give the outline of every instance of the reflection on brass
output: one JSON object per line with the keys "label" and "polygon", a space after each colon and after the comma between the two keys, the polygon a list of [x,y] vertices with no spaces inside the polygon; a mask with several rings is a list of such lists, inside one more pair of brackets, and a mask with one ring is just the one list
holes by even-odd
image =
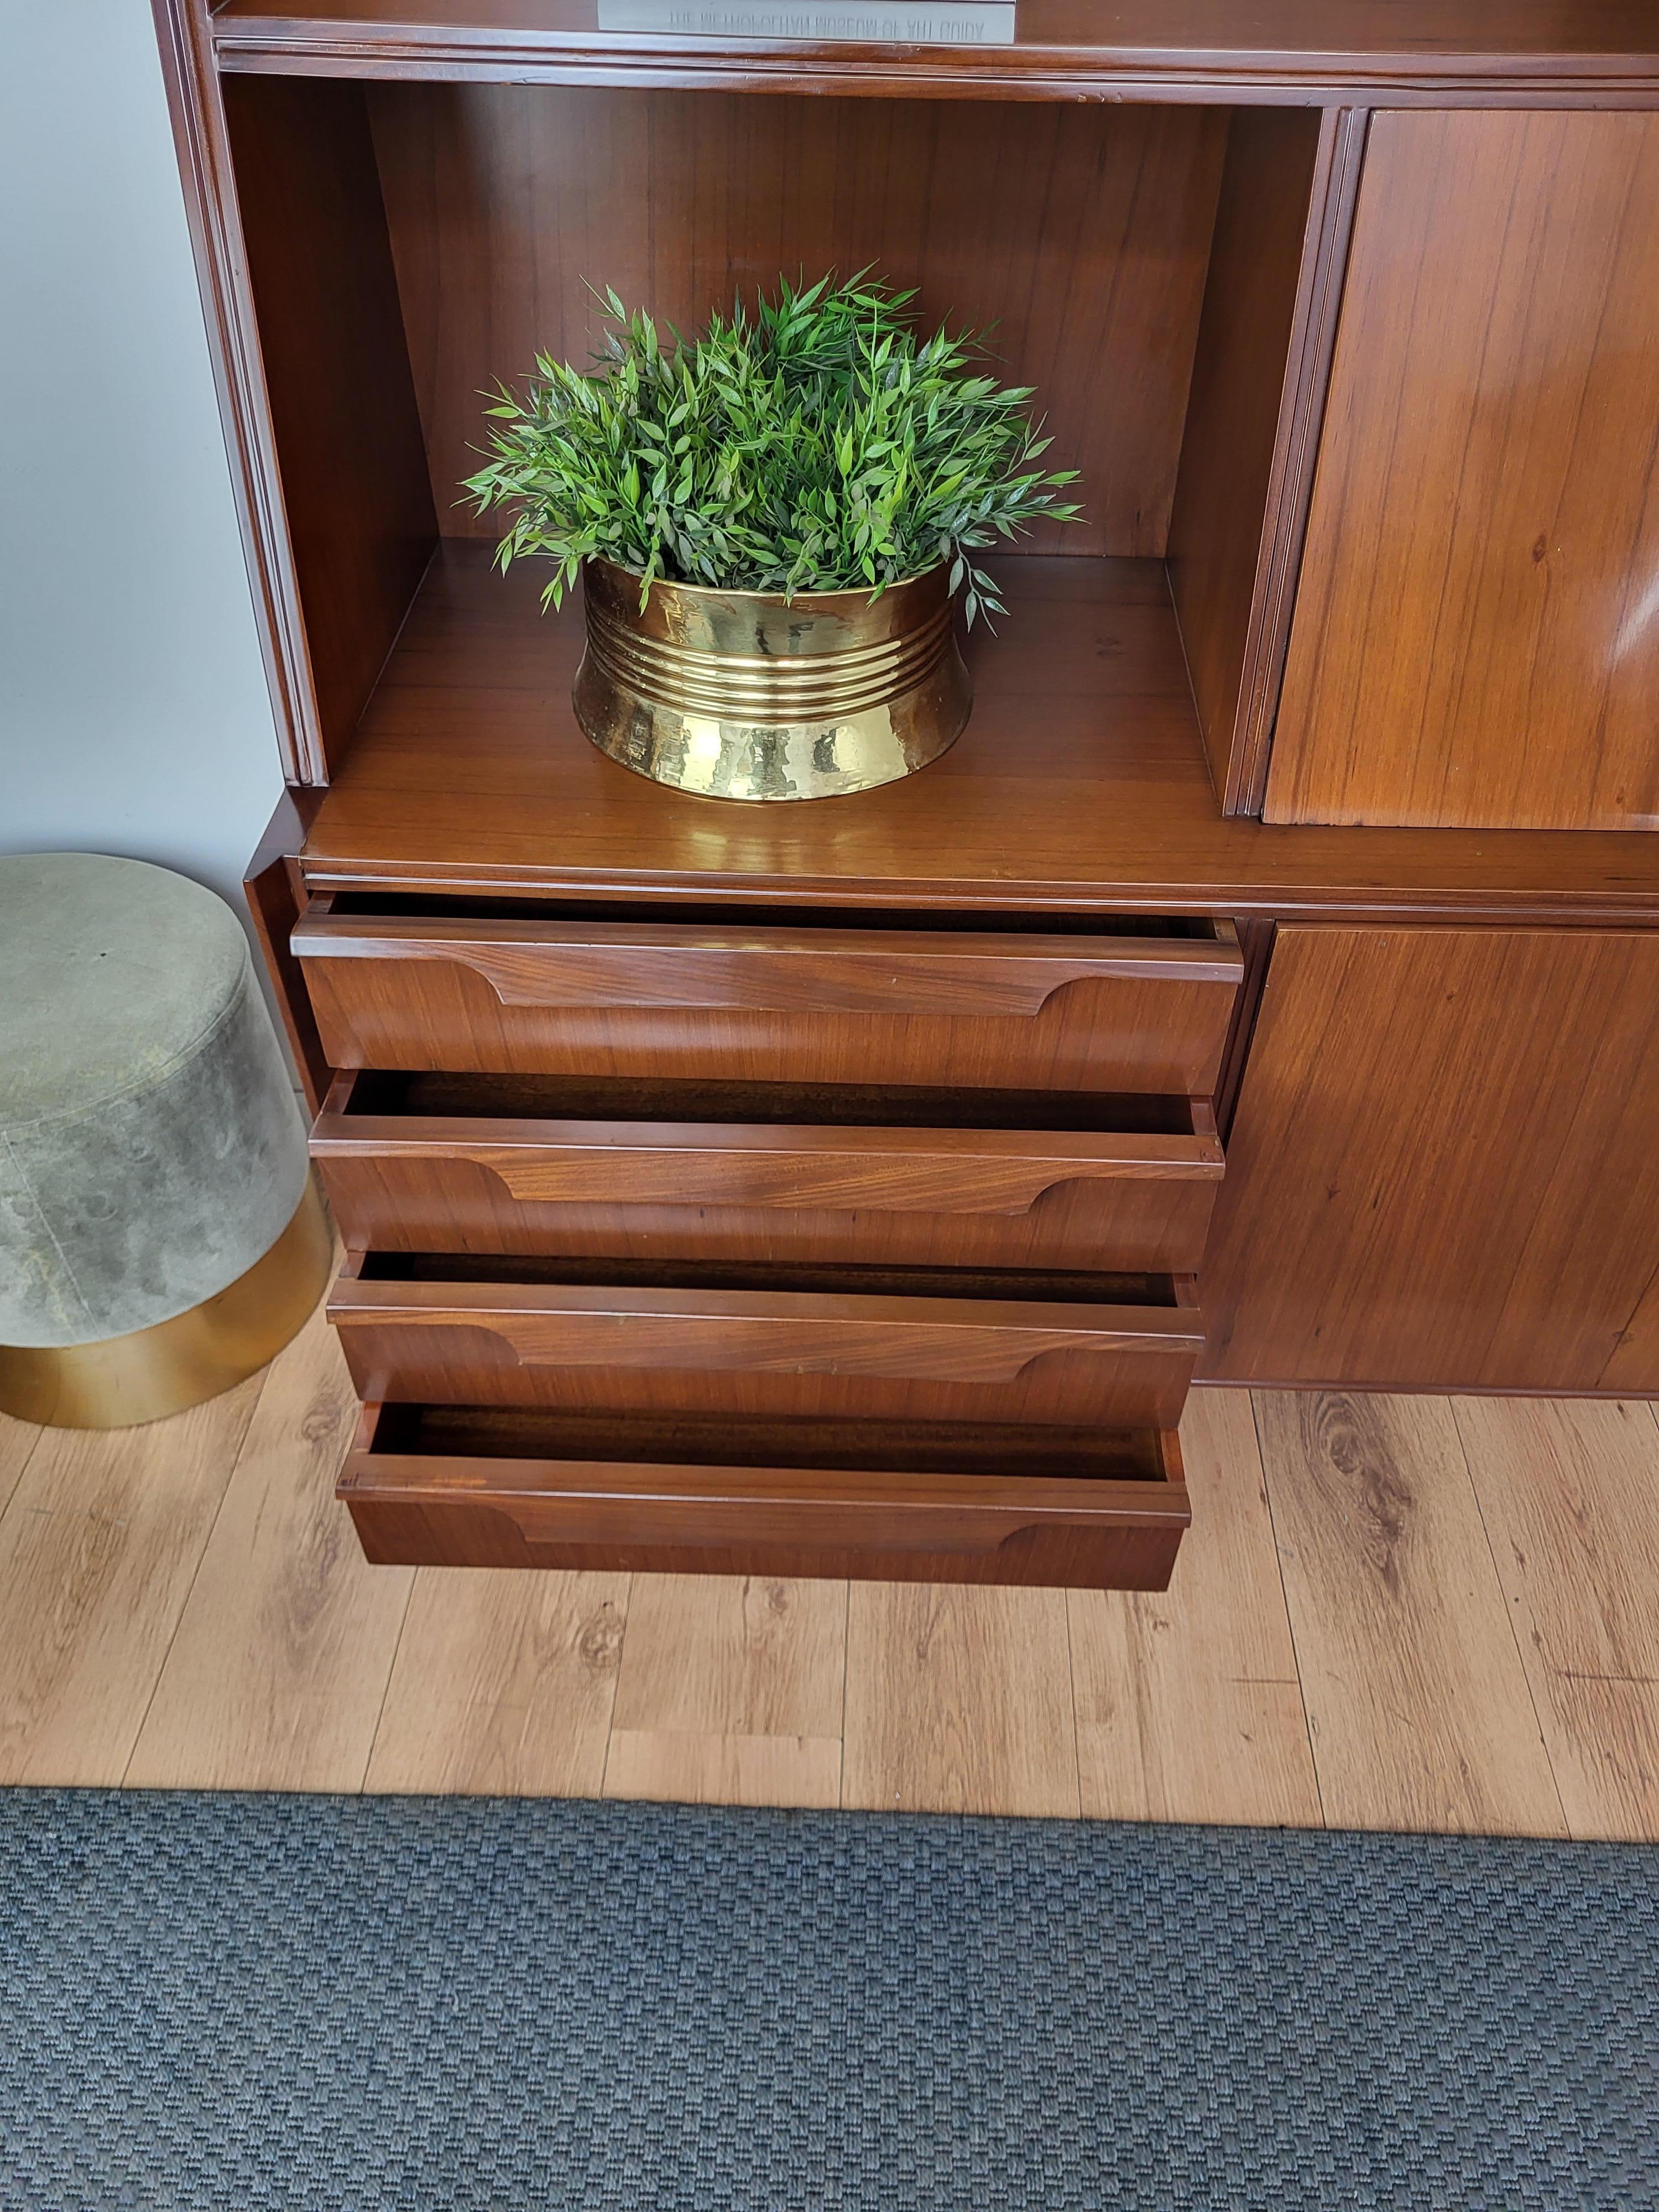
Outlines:
{"label": "reflection on brass", "polygon": [[971,684],[958,647],[945,566],[890,587],[872,602],[863,589],[782,597],[654,581],[642,611],[638,576],[596,559],[584,568],[587,641],[573,698],[581,728],[606,756],[640,774],[690,793],[751,801],[813,799],[853,793],[900,779],[939,757],[957,737],[971,709]]}
{"label": "reflection on brass", "polygon": [[100,1341],[60,1347],[0,1346],[0,1411],[26,1421],[60,1427],[107,1429],[142,1425],[184,1410],[227,1390],[267,1364],[297,1334],[325,1289],[332,1262],[332,1233],[314,1182],[308,1175],[304,1194],[287,1227],[264,1255],[226,1289],[167,1322]]}

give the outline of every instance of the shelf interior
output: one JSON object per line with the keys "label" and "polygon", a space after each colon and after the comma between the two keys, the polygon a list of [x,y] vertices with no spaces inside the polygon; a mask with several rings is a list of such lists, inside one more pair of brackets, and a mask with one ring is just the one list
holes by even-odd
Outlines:
{"label": "shelf interior", "polygon": [[1074,884],[1092,892],[1106,852],[1128,831],[1147,845],[1173,810],[1196,826],[1217,817],[1161,562],[1037,556],[996,564],[1011,598],[996,635],[981,629],[967,643],[975,702],[967,730],[949,753],[920,775],[866,794],[783,806],[717,801],[664,790],[601,757],[580,732],[569,700],[583,636],[580,601],[544,615],[538,574],[526,563],[501,577],[478,542],[444,541],[339,772],[313,824],[306,857],[319,879],[395,876],[427,882],[591,883],[644,890],[720,881],[855,896],[970,879],[987,889]]}
{"label": "shelf interior", "polygon": [[303,865],[315,886],[620,898],[702,896],[877,909],[889,903],[1075,911],[1117,907],[1143,914],[1356,911],[1512,896],[1519,908],[1567,898],[1659,903],[1659,840],[1636,833],[1274,827],[1218,814],[1161,562],[1035,556],[995,562],[1010,607],[995,635],[980,630],[968,643],[976,698],[969,725],[951,750],[918,775],[868,793],[794,805],[751,805],[696,798],[658,787],[604,758],[581,735],[569,702],[582,637],[580,605],[544,617],[532,571],[494,572],[485,544],[447,539],[439,549],[341,769],[312,821]]}
{"label": "shelf interior", "polygon": [[1164,1451],[1156,1431],[911,1422],[900,1425],[866,1421],[568,1413],[534,1408],[452,1406],[393,1401],[380,1410],[371,1449],[377,1454],[421,1456],[818,1468],[1166,1483],[1169,1478]]}
{"label": "shelf interior", "polygon": [[[1217,787],[1242,804],[1244,703],[1271,693],[1258,556],[1273,512],[1272,472],[1323,126],[1312,107],[818,100],[723,92],[243,74],[222,81],[237,199],[265,387],[295,611],[281,642],[295,781],[327,785],[302,860],[309,883],[334,891],[1051,915],[1455,914],[1510,897],[1512,915],[1598,902],[1601,917],[1659,904],[1659,842],[1639,833],[1415,831],[1269,826],[1220,812]],[[969,641],[975,707],[963,738],[924,774],[878,791],[805,805],[742,805],[668,793],[600,758],[575,726],[568,698],[580,647],[580,606],[544,617],[532,568],[500,578],[453,488],[483,427],[478,387],[525,372],[537,347],[580,358],[592,339],[589,281],[690,324],[790,268],[854,270],[869,260],[919,294],[922,313],[993,324],[1004,372],[1035,385],[1061,459],[1078,460],[1088,524],[991,564],[1010,603],[999,632]]]}

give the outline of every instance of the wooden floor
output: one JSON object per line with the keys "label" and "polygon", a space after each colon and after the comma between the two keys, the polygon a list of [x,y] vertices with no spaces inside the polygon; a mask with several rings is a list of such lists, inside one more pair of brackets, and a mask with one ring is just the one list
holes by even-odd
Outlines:
{"label": "wooden floor", "polygon": [[1659,1423],[1648,1404],[1197,1392],[1182,1429],[1196,1519],[1167,1596],[368,1567],[331,1487],[356,1412],[340,1357],[319,1316],[266,1375],[174,1421],[112,1435],[0,1425],[0,1782],[340,1790],[562,1793],[1196,1820],[1659,1838]]}

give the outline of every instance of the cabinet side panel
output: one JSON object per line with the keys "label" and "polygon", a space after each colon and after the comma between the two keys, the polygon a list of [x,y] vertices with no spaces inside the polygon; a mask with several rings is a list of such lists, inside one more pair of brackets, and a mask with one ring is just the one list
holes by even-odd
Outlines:
{"label": "cabinet side panel", "polygon": [[255,936],[270,981],[296,1071],[311,1113],[319,1112],[332,1078],[319,1038],[303,973],[290,948],[290,936],[300,909],[295,860],[303,845],[307,828],[319,799],[315,792],[300,789],[285,792],[245,873],[244,884]]}
{"label": "cabinet side panel", "polygon": [[1270,821],[1557,828],[1659,827],[1659,746],[1654,742],[1659,653],[1659,116],[1641,113],[1420,112],[1376,116],[1370,132],[1267,793]]}
{"label": "cabinet side panel", "polygon": [[295,582],[291,545],[273,448],[270,411],[256,331],[219,77],[213,66],[208,0],[151,0],[228,463],[284,775],[291,786],[325,781],[304,626]]}
{"label": "cabinet side panel", "polygon": [[1079,467],[1085,523],[1034,532],[1026,550],[1164,554],[1226,128],[1222,109],[814,99],[477,84],[376,86],[369,98],[437,504],[446,533],[495,536],[500,524],[454,506],[484,431],[481,392],[526,376],[538,351],[582,362],[599,349],[605,325],[592,288],[608,287],[684,331],[760,288],[870,266],[898,286],[916,289],[922,322],[985,330],[1000,376],[1033,386],[1054,440],[1049,465]]}
{"label": "cabinet side panel", "polygon": [[1237,780],[1235,752],[1249,704],[1252,617],[1261,586],[1269,505],[1291,377],[1291,351],[1310,237],[1310,200],[1321,152],[1322,118],[1318,110],[1237,109],[1231,119],[1170,534],[1170,574],[1198,713],[1218,793],[1227,799]]}
{"label": "cabinet side panel", "polygon": [[1286,927],[1277,936],[1203,1276],[1207,1380],[1473,1390],[1659,1392],[1659,1359],[1635,1327],[1659,1257],[1659,1182],[1651,1101],[1659,1093],[1659,933]]}
{"label": "cabinet side panel", "polygon": [[436,525],[363,92],[351,82],[229,76],[222,88],[270,412],[326,765],[337,769],[363,706],[397,635],[436,541]]}

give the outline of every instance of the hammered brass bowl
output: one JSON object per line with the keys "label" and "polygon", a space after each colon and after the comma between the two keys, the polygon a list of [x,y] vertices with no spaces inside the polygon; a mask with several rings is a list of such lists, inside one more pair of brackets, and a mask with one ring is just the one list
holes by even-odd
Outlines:
{"label": "hammered brass bowl", "polygon": [[642,610],[639,576],[597,558],[585,565],[586,648],[573,693],[576,718],[599,750],[632,771],[690,793],[747,801],[808,799],[855,793],[903,778],[939,757],[962,732],[971,708],[971,684],[958,645],[945,565],[890,587],[872,601],[865,589],[783,596],[653,581]]}

